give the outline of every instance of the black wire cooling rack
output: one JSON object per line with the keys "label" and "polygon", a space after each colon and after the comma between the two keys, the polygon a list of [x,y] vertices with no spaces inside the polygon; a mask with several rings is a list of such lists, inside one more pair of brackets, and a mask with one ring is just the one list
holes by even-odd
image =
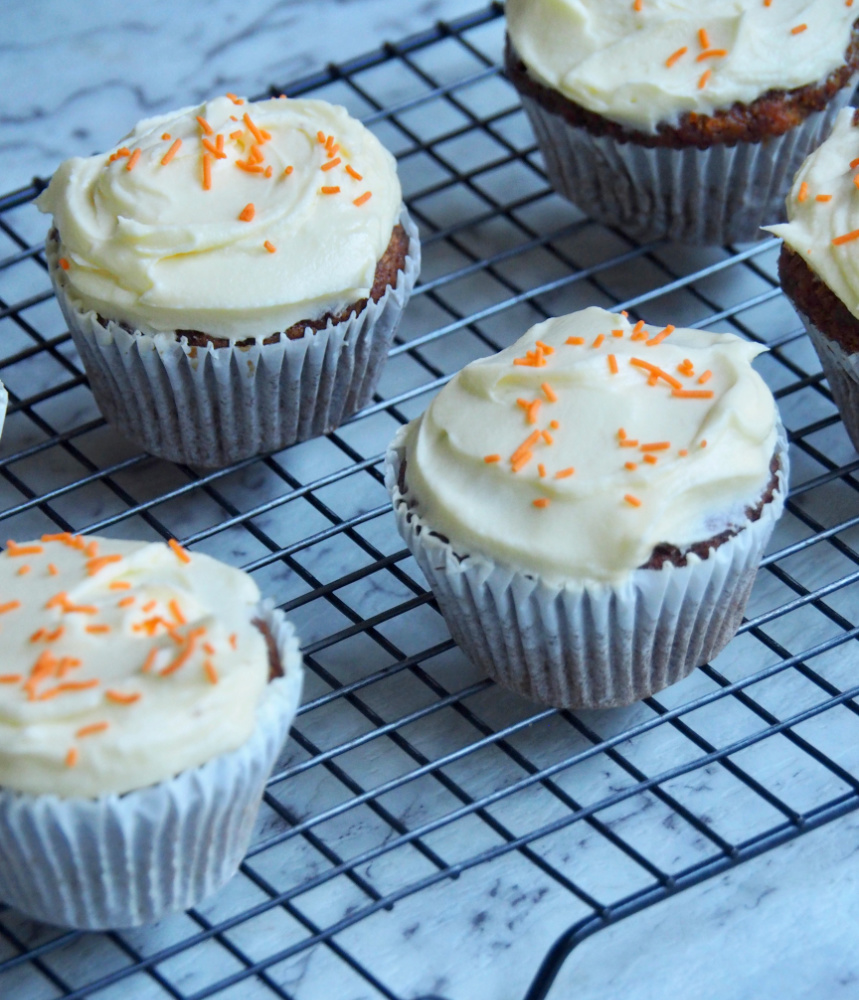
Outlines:
{"label": "black wire cooling rack", "polygon": [[[0,198],[0,373],[12,399],[0,453],[0,530],[18,539],[60,530],[181,539],[183,544],[245,567],[294,620],[303,639],[308,673],[304,704],[268,789],[252,848],[235,879],[198,909],[133,932],[82,934],[34,924],[10,910],[0,911],[0,995],[6,1000],[105,998],[403,998],[432,993],[459,1000],[480,994],[450,973],[455,942],[525,899],[547,956],[540,970],[538,952],[482,954],[500,965],[516,997],[543,998],[571,947],[601,928],[859,806],[856,685],[859,560],[858,466],[812,350],[777,285],[773,239],[740,249],[639,245],[592,221],[550,191],[516,94],[499,71],[504,17],[496,5],[280,90],[341,102],[367,122],[396,154],[410,211],[422,230],[425,267],[373,404],[330,436],[206,475],[140,454],[101,419],[49,287],[43,251],[44,221],[31,204],[42,183]],[[757,364],[778,398],[791,441],[794,487],[738,636],[718,659],[680,684],[627,710],[582,713],[541,709],[498,688],[474,670],[455,646],[395,528],[383,484],[380,458],[395,429],[424,409],[432,393],[467,361],[505,347],[536,321],[589,304],[622,307],[650,321],[732,330],[771,348]]]}

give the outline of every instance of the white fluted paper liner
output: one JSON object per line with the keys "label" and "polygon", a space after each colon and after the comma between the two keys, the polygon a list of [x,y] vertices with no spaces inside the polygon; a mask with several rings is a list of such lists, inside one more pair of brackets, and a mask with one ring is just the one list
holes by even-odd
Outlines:
{"label": "white fluted paper liner", "polygon": [[857,451],[859,451],[859,353],[849,353],[836,341],[830,338],[813,324],[803,312],[797,309],[798,314],[802,320],[817,354],[848,435]]}
{"label": "white fluted paper liner", "polygon": [[130,927],[151,922],[170,912],[188,909],[231,879],[246,852],[267,779],[285,741],[300,700],[303,672],[297,637],[282,613],[265,601],[260,616],[272,633],[285,674],[269,682],[257,712],[255,729],[249,740],[237,749],[158,784],[121,795],[109,795],[96,799],[66,799],[51,795],[31,795],[0,789],[0,899],[31,917],[52,924],[85,929]]}
{"label": "white fluted paper liner", "polygon": [[691,554],[685,567],[666,564],[661,570],[634,570],[622,584],[581,583],[549,584],[532,575],[498,563],[480,553],[459,553],[419,517],[419,499],[401,493],[398,484],[406,428],[397,433],[387,452],[386,484],[391,494],[398,528],[428,581],[452,635],[467,655],[499,683],[539,703],[570,708],[605,708],[629,704],[674,683],[717,654],[737,631],[766,543],[783,508],[788,480],[787,440],[779,424],[777,487],[771,502],[764,504],[760,517],[701,559]]}
{"label": "white fluted paper liner", "polygon": [[530,95],[519,93],[545,161],[550,182],[557,191],[596,220],[615,226],[641,241],[665,237],[689,243],[714,244],[757,241],[765,236],[760,226],[785,219],[784,198],[799,167],[810,152],[828,136],[837,113],[847,104],[855,86],[855,79],[835,94],[824,109],[811,115],[787,133],[755,143],[715,144],[705,149],[648,148],[605,135],[599,136],[568,122],[562,115],[549,111]]}
{"label": "white fluted paper liner", "polygon": [[0,383],[0,435],[2,435],[8,403],[8,393],[1,381]]}
{"label": "white fluted paper liner", "polygon": [[105,324],[71,297],[58,262],[57,242],[49,239],[46,254],[58,299],[101,411],[111,423],[150,453],[177,462],[216,468],[328,432],[370,402],[392,341],[420,269],[420,242],[417,228],[404,206],[400,220],[409,238],[408,255],[396,281],[376,303],[370,298],[362,313],[318,331],[307,328],[302,338],[244,347],[192,347],[173,333],[130,332],[111,320]]}

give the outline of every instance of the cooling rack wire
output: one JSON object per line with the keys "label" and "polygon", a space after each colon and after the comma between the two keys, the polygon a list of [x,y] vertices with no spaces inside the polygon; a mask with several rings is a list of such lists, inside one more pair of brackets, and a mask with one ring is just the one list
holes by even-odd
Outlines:
{"label": "cooling rack wire", "polygon": [[[346,105],[396,154],[409,210],[422,230],[425,266],[373,404],[327,437],[208,474],[147,457],[111,430],[98,413],[46,277],[43,220],[31,204],[44,182],[0,198],[0,374],[12,399],[0,453],[0,530],[20,539],[59,529],[179,540],[242,567],[287,611],[302,636],[308,673],[303,707],[269,786],[251,850],[233,882],[199,909],[135,931],[89,935],[36,925],[10,910],[0,911],[0,996],[13,1000],[90,998],[410,998],[433,992],[460,1000],[451,945],[521,899],[531,908],[529,968],[514,949],[485,954],[528,1000],[544,998],[570,949],[594,932],[855,809],[859,801],[857,693],[858,466],[807,338],[777,286],[775,240],[721,249],[638,244],[592,221],[550,191],[517,95],[498,70],[504,34],[498,4],[271,93],[314,95]],[[393,524],[381,473],[381,454],[396,429],[424,409],[433,392],[467,362],[507,346],[534,322],[590,304],[625,309],[648,320],[735,332],[770,348],[757,365],[776,394],[791,439],[792,495],[763,565],[740,634],[717,659],[674,687],[626,710],[576,713],[543,709],[496,688],[459,654]]]}

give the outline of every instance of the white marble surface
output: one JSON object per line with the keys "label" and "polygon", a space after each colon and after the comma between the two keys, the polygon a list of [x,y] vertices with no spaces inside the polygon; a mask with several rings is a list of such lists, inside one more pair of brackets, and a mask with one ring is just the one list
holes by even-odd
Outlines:
{"label": "white marble surface", "polygon": [[[21,0],[7,5],[0,20],[0,175],[3,192],[24,185],[35,175],[47,176],[63,156],[89,153],[111,144],[138,118],[226,90],[254,94],[423,28],[437,20],[472,11],[479,0],[293,0],[211,0],[197,3]],[[859,997],[859,922],[857,916],[859,819],[853,814],[595,936],[569,960],[551,996],[593,1000],[687,1000],[809,1000]],[[394,911],[360,922],[337,938],[402,998],[433,992],[452,1000],[519,1000],[554,936],[588,911],[572,904],[570,895],[514,853],[501,865],[479,867],[404,900]],[[288,960],[270,972],[297,1000],[357,1000],[378,995],[321,947]],[[621,860],[577,826],[542,845],[546,857],[609,901],[630,886]],[[236,971],[236,962],[214,945],[175,957],[161,971],[185,994]],[[455,806],[437,784],[415,782],[386,799],[387,808],[409,825],[430,820]],[[105,973],[119,962],[105,938],[91,936],[55,956],[52,967],[73,982],[84,982],[95,968]],[[256,868],[284,889],[325,869],[317,854],[291,840],[292,851],[260,856]],[[262,958],[298,938],[293,920],[277,909],[234,936],[249,954]],[[365,788],[412,768],[386,742],[374,741],[343,764]],[[310,816],[344,801],[343,789],[318,768],[288,781],[290,804]],[[384,843],[391,830],[358,809],[330,828],[350,856]],[[427,841],[450,860],[496,843],[483,824],[470,820],[441,830]],[[557,803],[533,790],[512,803],[500,802],[497,815],[519,833],[554,818]],[[651,806],[631,800],[614,820],[616,829],[633,843],[669,841]],[[568,794],[591,802],[623,783],[623,776],[595,766],[558,778]],[[335,920],[363,901],[354,888],[338,882],[301,903],[320,922]],[[486,767],[456,774],[475,795],[522,776],[501,755],[488,753]],[[729,813],[714,770],[705,780],[695,771],[682,789],[717,824]],[[201,910],[210,920],[223,919],[262,899],[247,879],[239,878]],[[243,510],[283,487],[253,467],[228,483],[232,499]],[[460,721],[440,712],[415,731],[428,755],[449,752]],[[183,915],[127,937],[147,952],[200,929]],[[813,777],[774,751],[764,762],[769,781],[786,790],[813,787]],[[377,710],[392,719],[427,702],[407,677],[388,689]],[[332,713],[327,728],[314,714],[314,739],[331,747],[366,728],[366,721]],[[361,869],[389,891],[402,879],[404,854],[383,855]],[[296,615],[306,642],[343,625],[315,604]],[[568,729],[544,724],[523,731],[522,742],[537,761],[542,749],[570,737]],[[628,750],[650,773],[670,766],[683,748],[669,739],[650,761],[646,739]],[[347,573],[356,554],[340,536],[305,557],[309,568],[336,559]],[[308,509],[300,531],[273,516],[258,521],[283,544],[325,525]],[[144,1000],[164,995],[144,976],[99,993],[100,998]],[[3,1000],[56,996],[43,982],[21,976],[0,985]],[[388,592],[368,582],[350,600],[368,612],[406,598],[394,587]],[[92,523],[123,505],[96,490],[78,502],[77,516]],[[222,510],[202,500],[175,525],[177,535],[204,529]],[[404,648],[446,638],[438,619],[426,613],[419,644],[407,619],[396,639]],[[363,648],[360,636],[346,651],[325,653],[326,667],[350,680]],[[289,455],[293,473],[310,478],[303,461],[323,475],[325,452],[301,447]],[[500,725],[533,711],[516,700],[482,706]],[[260,982],[217,993],[219,1000],[245,1000],[273,996]],[[459,686],[481,680],[455,655],[443,667]],[[182,480],[163,462],[154,468],[152,490],[165,490]],[[273,568],[268,584],[281,587],[281,601],[302,588]],[[341,498],[347,510],[381,502],[378,491]],[[243,536],[229,558],[243,563],[260,555]],[[718,739],[743,732],[744,720],[732,718]],[[679,846],[694,860],[702,845],[691,836]],[[292,743],[283,765],[295,768],[304,757]],[[280,829],[276,817],[264,815],[260,837]],[[31,942],[42,940],[38,928],[17,928]],[[608,725],[645,717],[634,708]],[[380,532],[378,543],[388,552],[397,549]],[[764,822],[751,805],[743,818]],[[43,470],[45,488],[54,483],[52,470]],[[684,696],[701,693],[693,678]],[[410,854],[411,878],[422,869]],[[851,670],[855,653],[841,648]],[[93,415],[86,402],[77,421]],[[307,697],[324,695],[321,683]]]}

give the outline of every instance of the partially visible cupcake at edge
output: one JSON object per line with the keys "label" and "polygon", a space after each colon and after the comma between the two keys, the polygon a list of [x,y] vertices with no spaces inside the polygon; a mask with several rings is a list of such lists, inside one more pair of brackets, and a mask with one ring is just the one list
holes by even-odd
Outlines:
{"label": "partially visible cupcake at edge", "polygon": [[805,324],[854,447],[859,451],[859,114],[851,108],[841,111],[830,138],[809,157],[797,174],[787,200],[788,223],[766,227],[784,241],[779,260],[779,273],[783,289]]}
{"label": "partially visible cupcake at edge", "polygon": [[179,546],[58,533],[22,543],[8,542],[0,558],[0,621],[4,657],[0,673],[0,900],[41,921],[82,928],[123,927],[154,921],[166,913],[194,906],[233,875],[246,851],[267,779],[285,740],[300,697],[303,669],[295,633],[281,612],[262,599],[254,580],[239,570]]}
{"label": "partially visible cupcake at edge", "polygon": [[763,551],[783,507],[788,478],[787,444],[773,396],[750,362],[764,349],[729,334],[651,326],[594,307],[540,323],[502,353],[470,364],[439,392],[424,414],[400,430],[388,450],[387,480],[399,529],[428,580],[453,635],[469,657],[502,684],[537,701],[558,706],[600,708],[627,704],[661,689],[718,654],[738,629]]}
{"label": "partially visible cupcake at edge", "polygon": [[156,456],[206,466],[218,466],[327,432],[369,402],[421,264],[418,233],[403,204],[394,158],[369,130],[340,107],[320,101],[279,98],[252,103],[231,95],[144,121],[107,153],[63,162],[36,204],[54,217],[46,249],[54,286],[102,413],[126,435]]}
{"label": "partially visible cupcake at edge", "polygon": [[780,219],[784,195],[803,158],[827,136],[835,115],[850,99],[859,66],[859,31],[854,25],[858,13],[842,0],[724,0],[703,4],[689,0],[507,0],[506,72],[519,93],[534,130],[553,187],[592,216],[644,240],[663,236],[696,244],[759,240],[759,226]]}

